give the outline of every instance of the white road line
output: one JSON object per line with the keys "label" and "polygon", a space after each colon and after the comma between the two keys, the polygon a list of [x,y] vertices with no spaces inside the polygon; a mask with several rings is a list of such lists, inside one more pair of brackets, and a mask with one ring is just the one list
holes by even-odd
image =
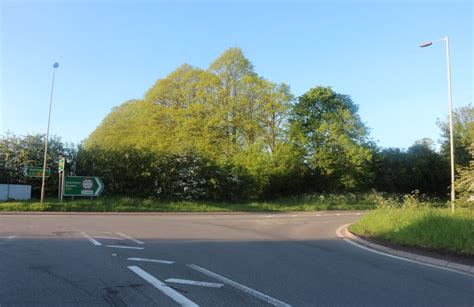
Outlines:
{"label": "white road line", "polygon": [[145,248],[141,247],[127,246],[117,245],[106,245],[106,247],[112,248],[116,248],[131,249],[136,249],[141,250]]}
{"label": "white road line", "polygon": [[14,238],[16,238],[16,236],[8,236],[7,239],[10,240]]}
{"label": "white road line", "polygon": [[182,306],[191,307],[197,307],[198,305],[181,294],[171,288],[162,282],[158,279],[148,273],[137,266],[128,266],[128,268],[159,290]]}
{"label": "white road line", "polygon": [[321,216],[321,214],[316,214],[317,217]]}
{"label": "white road line", "polygon": [[293,215],[290,216],[292,217],[297,217],[299,215],[295,214]]}
{"label": "white road line", "polygon": [[81,232],[81,234],[89,240],[93,245],[98,246],[102,245],[101,243],[90,236],[84,232]]}
{"label": "white road line", "polygon": [[214,278],[226,284],[244,292],[257,298],[262,300],[275,306],[281,306],[290,307],[291,305],[285,303],[267,295],[250,288],[241,284],[231,280],[218,274],[193,264],[188,264],[187,266],[196,270],[206,275]]}
{"label": "white road line", "polygon": [[134,242],[138,244],[143,244],[145,243],[141,241],[131,237],[125,234],[120,232],[116,232],[117,234]]}
{"label": "white road line", "polygon": [[187,284],[192,285],[209,287],[218,288],[219,288],[225,285],[224,284],[216,283],[204,282],[189,280],[180,279],[170,278],[171,279],[166,279],[165,282],[177,283],[182,284]]}
{"label": "white road line", "polygon": [[151,262],[155,263],[172,264],[175,262],[173,261],[162,260],[156,259],[150,259],[142,258],[130,257],[132,258],[127,258],[127,260],[134,261]]}
{"label": "white road line", "polygon": [[107,236],[95,236],[95,238],[105,239],[116,240],[124,240],[124,238],[113,237]]}
{"label": "white road line", "polygon": [[364,246],[344,237],[341,232],[343,228],[351,224],[345,224],[338,228],[336,231],[337,236],[343,238],[344,241],[352,245],[370,252],[385,256],[396,259],[404,261],[435,268],[449,271],[465,275],[472,277],[472,275],[468,273],[466,273],[446,267],[439,266],[435,265],[406,258],[378,251]]}

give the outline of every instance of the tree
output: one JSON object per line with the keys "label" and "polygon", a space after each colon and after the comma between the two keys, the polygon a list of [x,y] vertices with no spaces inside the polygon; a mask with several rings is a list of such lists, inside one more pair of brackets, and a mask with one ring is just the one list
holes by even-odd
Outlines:
{"label": "tree", "polygon": [[204,70],[185,64],[179,67],[164,78],[157,81],[145,94],[143,100],[135,100],[129,101],[114,109],[88,138],[84,143],[86,150],[95,147],[112,151],[121,148],[126,151],[136,149],[166,156],[195,155],[207,159],[219,167],[236,171],[240,174],[249,174],[257,179],[256,185],[261,193],[265,190],[275,169],[282,175],[281,167],[275,167],[274,154],[282,162],[292,153],[285,148],[286,122],[289,107],[293,98],[287,85],[272,82],[257,75],[251,63],[239,48],[229,48]]}
{"label": "tree", "polygon": [[470,148],[471,159],[469,163],[469,166],[465,167],[459,167],[459,174],[456,179],[456,183],[455,187],[459,197],[459,204],[467,206],[472,205],[474,201],[474,142]]}
{"label": "tree", "polygon": [[441,155],[436,152],[434,148],[434,142],[430,139],[426,138],[415,142],[416,143],[407,149],[407,175],[404,180],[407,180],[410,191],[405,192],[410,192],[416,189],[424,193],[441,196],[446,196],[448,192],[449,182],[449,169],[448,165]]}
{"label": "tree", "polygon": [[449,166],[446,160],[442,158],[440,154],[435,151],[432,139],[425,138],[417,141],[405,151],[395,148],[379,149],[374,154],[374,177],[373,186],[376,190],[394,193],[410,193],[417,190],[422,193],[440,196],[443,197],[447,195],[449,183]]}
{"label": "tree", "polygon": [[[44,135],[40,134],[30,134],[23,136],[18,136],[7,132],[5,135],[0,136],[0,183],[21,184],[28,184],[32,185],[32,194],[39,194],[41,186],[41,179],[25,177],[22,171],[28,166],[43,166],[44,150]],[[74,144],[64,144],[58,136],[51,136],[48,142],[47,167],[51,168],[51,175],[46,182],[46,193],[50,195],[57,192],[58,183],[57,164],[61,157],[65,157],[67,161],[72,161],[74,153]]]}
{"label": "tree", "polygon": [[[469,105],[455,109],[453,113],[453,132],[455,164],[461,166],[469,166],[469,162],[471,159],[470,148],[474,141],[474,108],[471,103]],[[443,156],[448,160],[450,159],[450,148],[449,125],[449,119],[444,121],[438,120],[437,123],[442,132],[441,151]]]}
{"label": "tree", "polygon": [[342,95],[335,92],[329,87],[314,87],[298,98],[290,116],[291,132],[292,140],[305,151],[304,159],[308,166],[314,171],[325,177],[329,188],[338,189],[352,189],[362,186],[370,177],[369,163],[371,159],[371,152],[367,129],[357,113],[359,107],[346,95]]}

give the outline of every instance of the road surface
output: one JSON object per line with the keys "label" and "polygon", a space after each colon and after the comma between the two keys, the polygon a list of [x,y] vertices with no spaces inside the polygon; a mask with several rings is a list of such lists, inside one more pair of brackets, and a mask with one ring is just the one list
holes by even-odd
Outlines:
{"label": "road surface", "polygon": [[386,257],[354,246],[337,237],[336,229],[342,225],[356,221],[361,215],[356,212],[314,212],[308,213],[264,214],[110,214],[0,215],[0,306],[272,306],[474,306],[474,277]]}

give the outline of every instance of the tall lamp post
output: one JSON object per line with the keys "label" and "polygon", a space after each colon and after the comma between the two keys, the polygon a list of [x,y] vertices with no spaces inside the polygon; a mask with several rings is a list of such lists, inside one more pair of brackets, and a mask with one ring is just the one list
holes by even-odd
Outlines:
{"label": "tall lamp post", "polygon": [[47,154],[48,146],[49,132],[50,124],[51,112],[53,93],[54,85],[55,73],[56,67],[57,69],[59,65],[57,62],[53,64],[53,70],[51,88],[50,96],[49,109],[48,120],[47,131],[45,139],[44,159],[43,164],[42,180],[41,193],[41,206],[43,205],[44,201],[45,189],[44,191],[45,185],[45,176],[47,161]]}
{"label": "tall lamp post", "polygon": [[452,104],[451,79],[450,51],[449,50],[449,40],[448,36],[438,40],[423,43],[419,46],[422,48],[430,46],[435,42],[443,41],[445,42],[447,62],[448,86],[449,111],[449,123],[450,145],[450,153],[451,175],[451,207],[453,214],[455,209],[455,175],[454,152],[453,127]]}

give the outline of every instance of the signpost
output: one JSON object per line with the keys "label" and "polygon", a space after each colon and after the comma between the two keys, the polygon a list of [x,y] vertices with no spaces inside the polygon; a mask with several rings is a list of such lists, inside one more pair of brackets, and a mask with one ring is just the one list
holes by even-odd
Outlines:
{"label": "signpost", "polygon": [[61,158],[58,163],[58,172],[63,172],[65,168],[65,158]]}
{"label": "signpost", "polygon": [[104,185],[99,177],[79,176],[65,176],[64,184],[63,189],[63,196],[99,196],[104,189]]}
{"label": "signpost", "polygon": [[65,163],[65,159],[64,157],[60,159],[58,163],[58,173],[59,177],[58,184],[58,198],[62,203],[63,197],[64,188],[63,190],[64,183],[64,179]]}
{"label": "signpost", "polygon": [[[23,172],[24,176],[29,177],[37,178],[41,178],[43,174],[43,169],[42,167],[38,167],[26,166]],[[51,170],[48,168],[46,168],[45,177],[49,177],[51,174]]]}

